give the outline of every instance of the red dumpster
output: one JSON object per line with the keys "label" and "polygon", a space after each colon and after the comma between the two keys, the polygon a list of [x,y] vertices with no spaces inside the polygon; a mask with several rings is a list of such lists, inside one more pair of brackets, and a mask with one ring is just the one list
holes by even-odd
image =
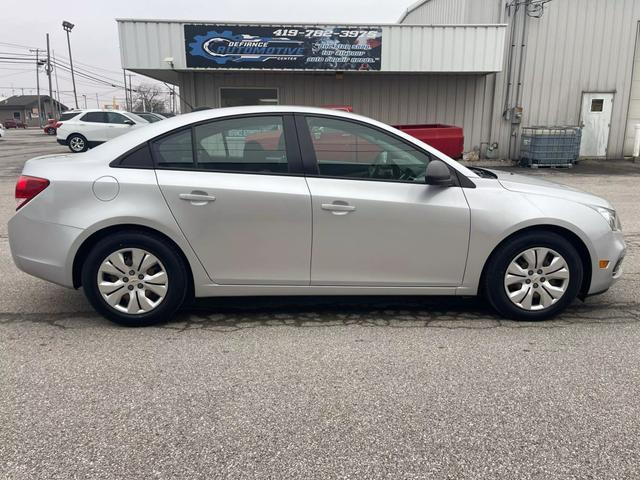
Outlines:
{"label": "red dumpster", "polygon": [[413,125],[395,125],[394,127],[426,143],[454,159],[458,159],[462,157],[464,146],[464,136],[462,127],[440,124],[415,124]]}

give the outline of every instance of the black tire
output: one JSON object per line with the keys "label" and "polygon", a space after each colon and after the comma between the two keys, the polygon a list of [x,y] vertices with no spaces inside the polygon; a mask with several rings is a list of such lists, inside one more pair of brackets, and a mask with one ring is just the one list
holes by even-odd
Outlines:
{"label": "black tire", "polygon": [[56,133],[56,129],[52,128],[47,128],[46,133],[49,135],[55,135]]}
{"label": "black tire", "polygon": [[[88,150],[88,142],[86,138],[82,135],[77,133],[75,133],[68,136],[67,140],[67,144],[70,150],[74,153],[79,153],[84,152]],[[76,141],[78,145],[82,144],[81,148],[75,148],[71,146],[74,145]]]}
{"label": "black tire", "polygon": [[[90,303],[101,315],[118,324],[130,327],[137,327],[148,326],[169,321],[184,302],[188,289],[188,272],[180,254],[173,245],[164,240],[144,232],[131,231],[112,234],[96,243],[89,252],[82,266],[81,274],[83,290]],[[97,286],[98,271],[102,263],[108,256],[117,251],[125,248],[141,248],[157,257],[165,268],[168,281],[166,294],[161,303],[152,310],[146,313],[132,314],[123,313],[110,306],[102,296]]]}
{"label": "black tire", "polygon": [[[544,320],[554,317],[572,303],[576,297],[581,286],[584,272],[582,261],[575,247],[566,239],[557,233],[532,231],[511,239],[492,254],[489,259],[481,287],[486,297],[494,309],[501,315],[509,319],[525,321],[537,321]],[[543,247],[552,249],[564,258],[570,274],[569,282],[564,294],[552,305],[544,309],[536,311],[527,310],[516,305],[510,300],[505,289],[504,282],[506,272],[510,264],[517,255],[526,250],[535,247]]]}

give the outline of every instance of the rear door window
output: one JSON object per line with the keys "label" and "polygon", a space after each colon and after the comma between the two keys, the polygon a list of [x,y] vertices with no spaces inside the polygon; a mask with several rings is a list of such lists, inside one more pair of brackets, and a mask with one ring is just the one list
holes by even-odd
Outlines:
{"label": "rear door window", "polygon": [[215,121],[194,127],[197,168],[203,170],[255,173],[285,173],[289,172],[287,157],[283,120],[281,116],[259,116]]}
{"label": "rear door window", "polygon": [[107,118],[107,122],[111,124],[125,124],[128,119],[123,115],[118,113],[110,112],[106,112]]}
{"label": "rear door window", "polygon": [[105,112],[89,112],[79,119],[85,122],[96,123],[107,123],[107,117]]}
{"label": "rear door window", "polygon": [[152,148],[157,167],[171,169],[191,169],[195,168],[193,155],[191,129],[186,129],[165,136],[157,140],[152,143]]}

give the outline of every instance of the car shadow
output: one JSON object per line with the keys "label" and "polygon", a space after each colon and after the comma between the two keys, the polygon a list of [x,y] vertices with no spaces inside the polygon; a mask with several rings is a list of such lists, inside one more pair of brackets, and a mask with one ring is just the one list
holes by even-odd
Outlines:
{"label": "car shadow", "polygon": [[500,318],[480,299],[475,298],[420,296],[279,296],[277,297],[219,297],[198,299],[182,309],[171,322],[164,324],[165,328],[183,329],[200,328],[222,330],[226,331],[261,326],[284,326],[317,327],[361,324],[375,326],[422,326],[436,322],[443,325],[447,322],[458,325],[462,322],[476,322],[477,326],[488,321],[495,326]]}

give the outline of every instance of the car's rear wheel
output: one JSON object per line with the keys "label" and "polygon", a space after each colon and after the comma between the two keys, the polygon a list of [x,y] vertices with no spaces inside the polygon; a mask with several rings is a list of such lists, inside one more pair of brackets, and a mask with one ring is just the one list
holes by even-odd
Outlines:
{"label": "car's rear wheel", "polygon": [[556,315],[566,308],[575,298],[581,286],[583,275],[583,265],[579,254],[573,245],[562,236],[552,232],[529,232],[515,238],[502,246],[491,256],[484,278],[484,291],[491,305],[503,316],[511,319],[532,321],[548,319]]}
{"label": "car's rear wheel", "polygon": [[75,153],[80,153],[86,151],[88,148],[88,143],[85,137],[79,134],[73,134],[68,137],[67,142],[70,150]]}
{"label": "car's rear wheel", "polygon": [[160,239],[142,232],[125,232],[113,234],[99,241],[87,255],[82,268],[82,283],[86,296],[97,311],[110,320],[126,326],[146,326],[169,320],[183,303],[187,292],[187,271],[180,255],[173,247]]}

